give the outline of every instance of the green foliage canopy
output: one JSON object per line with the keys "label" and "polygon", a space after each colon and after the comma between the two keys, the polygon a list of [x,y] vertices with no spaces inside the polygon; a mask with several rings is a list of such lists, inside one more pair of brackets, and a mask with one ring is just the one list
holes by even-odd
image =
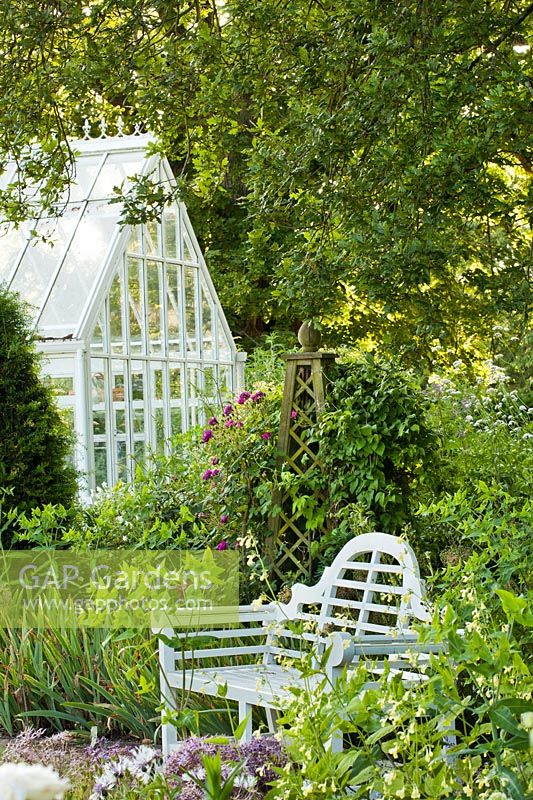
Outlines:
{"label": "green foliage canopy", "polygon": [[[144,120],[174,164],[232,326],[256,336],[267,324],[286,325],[293,317],[321,319],[334,338],[369,341],[431,360],[436,351],[471,356],[478,351],[520,351],[528,335],[531,265],[531,193],[532,155],[530,42],[533,5],[517,0],[406,1],[392,0],[291,0],[285,4],[275,0],[201,0],[190,5],[162,0],[29,0],[25,3],[1,0],[0,159],[9,152],[27,165],[27,174],[46,179],[45,200],[55,201],[62,178],[74,169],[65,134],[80,134],[83,116],[118,115]],[[0,203],[13,219],[28,212],[16,186],[1,195]],[[38,140],[43,150],[29,155],[28,143]],[[504,328],[503,340],[495,340],[494,323]]]}

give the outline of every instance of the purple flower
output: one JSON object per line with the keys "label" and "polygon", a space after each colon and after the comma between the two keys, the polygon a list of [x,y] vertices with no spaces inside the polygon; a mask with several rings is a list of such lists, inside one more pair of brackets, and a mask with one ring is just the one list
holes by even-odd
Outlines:
{"label": "purple flower", "polygon": [[213,470],[209,469],[208,469],[203,473],[202,478],[205,482],[206,481],[210,479],[213,475]]}
{"label": "purple flower", "polygon": [[251,396],[251,392],[243,391],[239,396],[237,400],[237,403],[241,405],[245,403]]}
{"label": "purple flower", "polygon": [[211,417],[208,421],[207,425],[214,426],[218,424],[218,421],[216,417]]}
{"label": "purple flower", "polygon": [[224,406],[223,411],[224,416],[230,416],[233,412],[233,406],[230,404],[228,404]]}
{"label": "purple flower", "polygon": [[222,551],[228,549],[228,545],[227,541],[223,540],[221,541],[220,541],[216,547],[216,548],[218,551]]}
{"label": "purple flower", "polygon": [[241,745],[240,750],[241,758],[246,758],[246,770],[257,779],[257,787],[261,793],[268,791],[269,785],[278,775],[273,767],[281,767],[286,763],[287,758],[282,746],[275,738],[267,737],[262,737]]}
{"label": "purple flower", "polygon": [[296,419],[298,415],[298,413],[297,411],[293,409],[291,412],[291,419]]}
{"label": "purple flower", "polygon": [[243,422],[239,420],[236,424],[236,427],[240,429],[243,427]]}
{"label": "purple flower", "polygon": [[226,524],[228,522],[229,516],[226,514],[222,514],[220,517],[220,521],[222,524]]}
{"label": "purple flower", "polygon": [[211,477],[216,477],[220,474],[221,470],[217,468],[211,471]]}
{"label": "purple flower", "polygon": [[236,425],[236,421],[232,419],[228,419],[227,421],[226,419],[225,426],[227,428],[233,427]]}
{"label": "purple flower", "polygon": [[219,457],[215,456],[213,456],[210,461],[210,463],[214,466],[218,464],[219,462]]}
{"label": "purple flower", "polygon": [[203,431],[201,439],[202,443],[207,443],[212,437],[213,439],[213,431],[208,428]]}
{"label": "purple flower", "polygon": [[258,402],[265,397],[265,393],[261,391],[256,391],[253,395],[252,393],[251,400],[254,402]]}
{"label": "purple flower", "polygon": [[270,440],[272,436],[272,433],[268,431],[266,431],[261,434],[261,438],[266,441]]}

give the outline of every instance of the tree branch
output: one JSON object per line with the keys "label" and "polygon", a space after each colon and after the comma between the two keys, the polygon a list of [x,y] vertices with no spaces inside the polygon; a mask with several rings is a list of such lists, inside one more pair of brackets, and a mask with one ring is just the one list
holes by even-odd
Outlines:
{"label": "tree branch", "polygon": [[[533,3],[531,3],[513,22],[504,32],[486,47],[486,50],[491,51],[495,50],[507,39],[513,34],[518,26],[533,13]],[[484,53],[480,53],[469,65],[468,69],[472,70],[476,64],[480,61]]]}

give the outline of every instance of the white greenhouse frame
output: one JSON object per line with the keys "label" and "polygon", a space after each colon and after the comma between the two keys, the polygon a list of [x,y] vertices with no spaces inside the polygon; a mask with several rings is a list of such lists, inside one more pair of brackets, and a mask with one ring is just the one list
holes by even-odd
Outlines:
{"label": "white greenhouse frame", "polygon": [[[183,202],[169,203],[159,220],[136,226],[120,225],[121,203],[110,203],[115,185],[127,187],[132,177],[145,176],[166,187],[177,186],[168,161],[157,154],[146,154],[151,138],[145,134],[73,141],[70,146],[76,154],[76,179],[57,217],[30,221],[16,228],[7,223],[0,224],[0,281],[31,304],[43,354],[43,369],[76,434],[76,465],[82,477],[82,493],[87,499],[99,485],[134,479],[135,467],[157,452],[170,452],[172,435],[205,421],[206,411],[243,387],[245,353],[238,353]],[[0,189],[17,179],[14,163],[0,177]]]}

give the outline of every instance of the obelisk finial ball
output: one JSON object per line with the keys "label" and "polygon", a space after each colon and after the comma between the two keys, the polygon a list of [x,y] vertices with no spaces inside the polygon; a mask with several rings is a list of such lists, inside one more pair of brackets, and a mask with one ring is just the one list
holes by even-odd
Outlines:
{"label": "obelisk finial ball", "polygon": [[298,339],[301,345],[303,352],[316,352],[320,346],[321,340],[321,334],[312,321],[304,321],[298,332]]}

